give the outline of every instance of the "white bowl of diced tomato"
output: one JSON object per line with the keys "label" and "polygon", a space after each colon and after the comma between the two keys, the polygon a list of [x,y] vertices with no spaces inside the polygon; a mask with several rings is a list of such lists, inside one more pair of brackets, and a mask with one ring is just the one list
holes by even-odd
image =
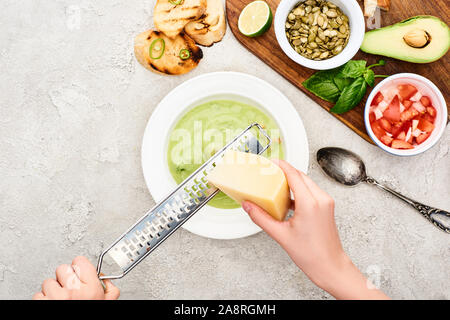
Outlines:
{"label": "white bowl of diced tomato", "polygon": [[417,74],[403,73],[386,78],[375,87],[368,98],[365,109],[365,123],[367,132],[373,141],[382,149],[391,154],[401,156],[411,156],[423,153],[435,145],[444,132],[448,118],[446,101],[438,88],[429,80]]}

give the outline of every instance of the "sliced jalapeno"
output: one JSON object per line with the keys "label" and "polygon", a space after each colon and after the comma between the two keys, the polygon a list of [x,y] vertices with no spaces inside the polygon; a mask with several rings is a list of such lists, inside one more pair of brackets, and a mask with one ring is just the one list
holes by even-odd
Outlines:
{"label": "sliced jalapeno", "polygon": [[191,54],[189,50],[187,49],[181,49],[179,55],[180,59],[185,60],[189,59],[191,56]]}
{"label": "sliced jalapeno", "polygon": [[164,39],[160,38],[156,39],[151,43],[149,50],[149,54],[150,58],[155,60],[160,59],[163,55],[165,51],[165,43]]}

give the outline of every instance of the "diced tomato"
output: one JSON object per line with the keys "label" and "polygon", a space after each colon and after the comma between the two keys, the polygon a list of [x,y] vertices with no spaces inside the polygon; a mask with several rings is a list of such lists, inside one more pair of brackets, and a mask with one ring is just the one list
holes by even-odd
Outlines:
{"label": "diced tomato", "polygon": [[393,140],[391,147],[397,149],[413,149],[413,145],[405,141],[401,140]]}
{"label": "diced tomato", "polygon": [[425,96],[424,96],[420,99],[420,103],[421,102],[423,106],[427,107],[431,105],[431,101],[429,97]]}
{"label": "diced tomato", "polygon": [[410,108],[401,113],[401,121],[405,121],[413,119],[415,116],[419,115],[419,112],[414,108]]}
{"label": "diced tomato", "polygon": [[376,119],[375,113],[374,112],[370,112],[369,117],[370,124],[371,123],[373,123]]}
{"label": "diced tomato", "polygon": [[402,103],[405,107],[407,109],[411,107],[413,103],[412,101],[408,100],[404,100]]}
{"label": "diced tomato", "polygon": [[392,129],[392,127],[391,123],[387,120],[383,118],[379,119],[378,121],[381,127],[382,128],[386,131],[391,133]]}
{"label": "diced tomato", "polygon": [[385,130],[383,129],[377,121],[374,121],[371,126],[372,130],[377,138],[379,139],[386,134]]}
{"label": "diced tomato", "polygon": [[436,118],[433,118],[430,114],[426,113],[424,114],[423,114],[418,118],[419,120],[423,119],[428,121],[429,122],[434,123],[435,119]]}
{"label": "diced tomato", "polygon": [[414,101],[413,106],[419,113],[425,113],[426,111],[426,107],[421,104],[423,103],[419,102],[415,102]]}
{"label": "diced tomato", "polygon": [[399,135],[402,130],[401,131],[402,125],[400,122],[399,124],[393,125],[392,130],[392,135],[395,137]]}
{"label": "diced tomato", "polygon": [[414,138],[411,134],[407,142],[411,144],[413,143],[413,138]]}
{"label": "diced tomato", "polygon": [[393,138],[388,136],[389,135],[385,135],[380,138],[380,139],[382,143],[388,146],[390,146],[393,140],[394,140]]}
{"label": "diced tomato", "polygon": [[384,112],[383,114],[386,119],[393,123],[398,122],[401,120],[400,115],[400,104],[398,96],[396,95],[393,99],[388,107]]}
{"label": "diced tomato", "polygon": [[392,133],[395,138],[400,139],[399,136],[400,135],[403,133],[405,135],[403,138],[403,139],[406,137],[406,134],[411,126],[412,126],[412,122],[410,121],[406,121],[398,125],[394,125],[393,130],[392,128]]}
{"label": "diced tomato", "polygon": [[371,105],[373,106],[377,106],[380,102],[384,100],[384,97],[382,93],[380,92],[378,92],[375,96],[373,100],[372,101]]}
{"label": "diced tomato", "polygon": [[406,140],[406,134],[403,130],[402,132],[399,132],[401,133],[397,135],[396,139],[404,141]]}
{"label": "diced tomato", "polygon": [[419,144],[420,144],[427,140],[431,134],[432,133],[424,133],[415,138],[418,145]]}
{"label": "diced tomato", "polygon": [[422,131],[429,133],[433,131],[435,127],[433,123],[423,118],[421,119],[420,120],[417,128]]}
{"label": "diced tomato", "polygon": [[436,110],[433,106],[429,106],[425,109],[427,109],[427,113],[432,117],[435,118],[436,116]]}
{"label": "diced tomato", "polygon": [[403,101],[404,100],[408,100],[418,92],[418,90],[415,86],[408,84],[403,84],[398,86],[399,94]]}

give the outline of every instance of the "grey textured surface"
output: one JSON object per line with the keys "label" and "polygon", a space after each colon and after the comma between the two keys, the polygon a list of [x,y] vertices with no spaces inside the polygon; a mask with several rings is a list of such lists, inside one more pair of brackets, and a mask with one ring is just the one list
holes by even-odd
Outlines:
{"label": "grey textured surface", "polygon": [[[134,59],[132,47],[134,35],[151,27],[154,1],[84,0],[79,1],[59,0],[2,0],[0,6],[0,67],[0,153],[0,243],[0,299],[30,298],[45,278],[52,277],[57,264],[70,262],[76,255],[85,255],[95,262],[98,253],[154,204],[145,186],[140,165],[141,140],[147,120],[161,98],[183,81],[207,72],[227,70],[253,74],[275,85],[293,102],[304,121],[309,136],[311,157],[310,176],[337,200],[336,217],[345,249],[359,267],[375,280],[379,277],[382,290],[394,298],[450,299],[450,255],[449,236],[439,231],[403,203],[368,185],[351,188],[341,187],[324,177],[314,161],[314,153],[323,146],[341,146],[357,152],[366,160],[371,174],[408,195],[438,207],[450,209],[449,128],[437,145],[427,153],[413,158],[394,157],[365,142],[242,47],[229,31],[222,42],[204,50],[205,57],[198,68],[188,75],[177,77],[161,77],[142,68]],[[279,247],[264,233],[240,240],[220,241],[205,239],[181,230],[123,280],[116,282],[122,291],[122,298],[165,299],[241,298],[330,299],[329,295],[314,286]]]}

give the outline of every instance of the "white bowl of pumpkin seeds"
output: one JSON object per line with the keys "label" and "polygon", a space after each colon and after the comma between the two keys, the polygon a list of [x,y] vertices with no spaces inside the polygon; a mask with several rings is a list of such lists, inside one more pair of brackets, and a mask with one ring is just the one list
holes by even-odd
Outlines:
{"label": "white bowl of pumpkin seeds", "polygon": [[355,56],[363,42],[365,30],[365,21],[361,8],[356,0],[282,0],[276,11],[274,24],[277,41],[286,55],[291,59],[301,65],[316,70],[325,70],[338,67],[346,63]]}

